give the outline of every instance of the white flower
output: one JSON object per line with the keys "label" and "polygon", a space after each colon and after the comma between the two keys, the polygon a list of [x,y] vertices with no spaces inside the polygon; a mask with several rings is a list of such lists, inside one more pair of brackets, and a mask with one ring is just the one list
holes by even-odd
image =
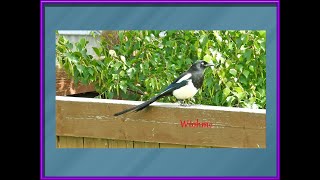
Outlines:
{"label": "white flower", "polygon": [[125,57],[121,55],[120,58],[123,62],[126,62],[126,58]]}
{"label": "white flower", "polygon": [[215,35],[217,40],[220,42],[222,42],[222,38],[219,33],[218,31],[214,31],[214,35]]}
{"label": "white flower", "polygon": [[166,31],[162,31],[159,33],[159,37],[162,38],[166,36]]}
{"label": "white flower", "polygon": [[220,60],[222,56],[222,55],[219,51],[218,53],[217,51],[216,56],[217,61],[221,61]]}
{"label": "white flower", "polygon": [[117,56],[115,51],[113,50],[109,50],[109,54],[113,57],[116,57]]}
{"label": "white flower", "polygon": [[252,109],[259,109],[258,105],[257,104],[253,104],[252,107]]}
{"label": "white flower", "polygon": [[156,38],[155,37],[154,34],[152,34],[150,35],[152,40]]}

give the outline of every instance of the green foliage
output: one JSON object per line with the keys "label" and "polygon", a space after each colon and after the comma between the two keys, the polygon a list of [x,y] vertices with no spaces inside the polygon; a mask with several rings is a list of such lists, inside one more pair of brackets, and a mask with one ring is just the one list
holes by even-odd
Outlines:
{"label": "green foliage", "polygon": [[[84,38],[74,44],[71,43],[62,36],[58,35],[57,51],[57,58],[59,62],[75,79],[85,83],[94,83],[97,91],[101,95],[98,97],[113,99],[111,98],[137,100],[147,100],[159,92],[168,85],[183,72],[187,70],[195,60],[200,59],[217,64],[221,65],[217,68],[207,69],[205,73],[205,80],[203,86],[195,97],[195,103],[199,104],[255,108],[266,108],[266,31],[190,31],[174,30],[166,31],[151,30],[147,31],[119,31],[114,38],[114,33],[100,38],[100,47],[92,47],[98,58],[88,55],[86,49],[87,42]],[[175,97],[167,97],[158,101],[169,102],[173,102]],[[117,43],[109,40],[113,38],[119,39]]]}

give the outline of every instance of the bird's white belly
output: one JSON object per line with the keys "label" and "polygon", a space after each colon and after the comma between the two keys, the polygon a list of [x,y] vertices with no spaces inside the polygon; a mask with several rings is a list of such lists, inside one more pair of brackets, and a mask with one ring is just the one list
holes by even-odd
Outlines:
{"label": "bird's white belly", "polygon": [[178,89],[173,91],[173,95],[178,99],[188,99],[192,97],[197,93],[198,89],[194,87],[192,83],[189,81],[187,85]]}

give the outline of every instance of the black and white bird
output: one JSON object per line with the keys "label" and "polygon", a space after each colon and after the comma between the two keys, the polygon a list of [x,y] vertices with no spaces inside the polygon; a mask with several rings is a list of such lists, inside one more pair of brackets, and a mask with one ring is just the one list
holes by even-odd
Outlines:
{"label": "black and white bird", "polygon": [[114,116],[117,116],[126,113],[130,111],[139,111],[143,109],[160,98],[173,95],[174,96],[179,100],[183,100],[191,98],[196,94],[201,87],[203,83],[204,77],[204,71],[207,67],[214,66],[214,64],[208,63],[206,61],[202,60],[197,60],[189,69],[189,70],[180,75],[177,79],[170,84],[166,89],[154,97],[147,101],[139,105],[114,114]]}

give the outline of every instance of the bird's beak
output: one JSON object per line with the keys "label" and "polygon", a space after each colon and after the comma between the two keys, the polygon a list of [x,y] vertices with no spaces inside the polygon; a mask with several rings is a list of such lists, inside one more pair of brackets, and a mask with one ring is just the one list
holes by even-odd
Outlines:
{"label": "bird's beak", "polygon": [[207,67],[212,66],[216,66],[214,64],[210,63],[209,63],[205,65]]}

